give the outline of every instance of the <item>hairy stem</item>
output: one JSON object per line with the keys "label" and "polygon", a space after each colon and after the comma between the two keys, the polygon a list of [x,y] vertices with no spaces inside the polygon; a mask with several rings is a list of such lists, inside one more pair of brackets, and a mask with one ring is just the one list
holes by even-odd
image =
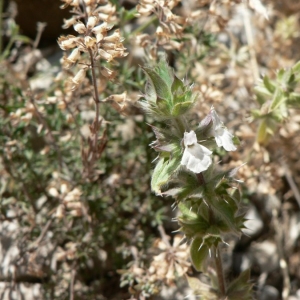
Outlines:
{"label": "hairy stem", "polygon": [[[220,252],[219,245],[215,250],[214,256],[218,282],[220,294],[221,299],[225,299],[226,293],[226,288],[224,275],[223,268],[222,260]],[[198,174],[196,174],[198,181],[200,185],[204,185],[205,183],[205,179],[202,172]],[[214,212],[210,207],[209,210],[209,220],[211,224],[215,223],[215,216]]]}
{"label": "hairy stem", "polygon": [[205,179],[203,175],[203,173],[198,173],[197,175],[196,173],[197,179],[198,181],[200,186],[204,185],[205,183]]}
{"label": "hairy stem", "polygon": [[218,245],[217,248],[215,250],[215,256],[214,254],[215,259],[215,263],[217,275],[218,282],[220,295],[221,298],[219,299],[225,299],[226,293],[226,288],[224,275],[223,268],[222,260],[219,247]]}

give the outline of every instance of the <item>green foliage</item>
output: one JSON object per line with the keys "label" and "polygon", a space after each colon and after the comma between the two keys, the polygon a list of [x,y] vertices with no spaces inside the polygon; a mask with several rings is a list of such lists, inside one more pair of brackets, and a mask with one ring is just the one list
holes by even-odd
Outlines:
{"label": "green foliage", "polygon": [[11,22],[9,22],[9,28],[7,29],[10,33],[9,40],[5,48],[1,54],[0,57],[0,61],[2,61],[7,58],[10,54],[10,52],[15,43],[20,42],[18,43],[23,43],[28,44],[32,42],[31,39],[19,33],[19,27],[15,22],[14,20],[11,20]]}
{"label": "green foliage", "polygon": [[254,119],[258,119],[260,122],[257,134],[257,142],[263,145],[267,145],[273,135],[274,135],[279,124],[288,118],[288,108],[298,108],[300,103],[300,94],[295,91],[300,81],[299,62],[289,69],[280,69],[276,74],[276,78],[272,81],[268,76],[264,76],[262,81],[255,88],[258,103],[261,105],[261,109],[252,111],[252,115]]}
{"label": "green foliage", "polygon": [[192,263],[194,267],[197,271],[201,271],[203,272],[205,271],[204,264],[206,260],[209,255],[210,248],[207,243],[207,241],[203,242],[205,241],[201,238],[195,238],[192,242],[190,246],[190,255]]}

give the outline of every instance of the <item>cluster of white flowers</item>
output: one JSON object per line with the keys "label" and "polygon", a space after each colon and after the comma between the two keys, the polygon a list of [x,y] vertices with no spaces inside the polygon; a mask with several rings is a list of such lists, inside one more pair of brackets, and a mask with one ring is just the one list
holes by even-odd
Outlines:
{"label": "cluster of white flowers", "polygon": [[[212,162],[211,156],[212,152],[207,148],[197,143],[197,137],[194,131],[186,132],[185,131],[183,140],[185,148],[181,161],[181,164],[187,167],[191,171],[195,173],[200,173],[208,169]],[[219,147],[223,147],[227,151],[235,151],[236,148],[233,142],[233,135],[229,132],[220,119],[213,107],[212,106],[210,114],[213,124],[212,129],[212,133],[218,146]]]}

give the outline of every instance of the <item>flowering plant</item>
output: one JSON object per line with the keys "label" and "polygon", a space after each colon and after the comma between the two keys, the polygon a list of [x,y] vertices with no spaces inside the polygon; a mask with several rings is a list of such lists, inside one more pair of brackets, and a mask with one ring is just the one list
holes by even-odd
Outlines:
{"label": "flowering plant", "polygon": [[190,129],[188,114],[196,101],[197,95],[193,93],[192,88],[176,77],[168,66],[165,60],[161,60],[157,68],[143,68],[148,77],[148,82],[146,86],[145,100],[141,103],[142,107],[158,121],[163,121],[165,125],[160,128],[152,126],[157,139],[150,145],[159,153],[156,166],[153,173],[151,185],[154,192],[159,195],[166,196],[172,196],[181,213],[177,220],[186,240],[190,243],[190,260],[197,271],[207,271],[207,263],[212,257],[215,261],[216,278],[211,281],[219,283],[212,288],[200,293],[202,283],[190,284],[196,295],[202,296],[206,299],[235,299],[238,294],[243,295],[243,299],[251,299],[251,288],[248,282],[249,276],[248,272],[242,274],[233,285],[226,286],[223,272],[220,246],[224,242],[224,235],[230,232],[241,236],[241,231],[244,226],[244,214],[240,212],[240,199],[234,183],[238,181],[234,177],[238,169],[226,171],[220,171],[218,167],[213,161],[213,152],[216,147],[222,147],[227,151],[235,151],[238,140],[230,133],[221,120],[213,107],[208,114],[194,130]]}

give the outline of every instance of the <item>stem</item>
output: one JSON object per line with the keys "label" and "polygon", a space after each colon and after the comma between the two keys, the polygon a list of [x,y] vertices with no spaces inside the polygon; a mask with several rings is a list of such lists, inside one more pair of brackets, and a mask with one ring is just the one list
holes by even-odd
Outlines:
{"label": "stem", "polygon": [[91,62],[92,78],[93,85],[94,89],[94,98],[96,114],[94,122],[94,129],[95,133],[94,140],[94,146],[96,150],[97,144],[98,134],[99,114],[99,105],[100,103],[98,91],[97,84],[96,80],[95,67],[94,59],[92,51],[89,48],[89,53]]}
{"label": "stem", "polygon": [[253,77],[255,82],[259,79],[259,69],[256,57],[256,53],[254,47],[255,43],[252,30],[250,16],[248,8],[247,9],[244,5],[243,10],[243,16],[245,31],[248,45],[249,49],[250,59],[251,64],[253,73]]}
{"label": "stem", "polygon": [[33,44],[33,48],[36,49],[37,49],[39,43],[43,32],[47,24],[48,23],[38,22],[37,25],[37,35]]}
{"label": "stem", "polygon": [[203,173],[200,173],[196,174],[196,176],[200,186],[204,185],[206,182],[205,181],[205,177],[204,179]]}
{"label": "stem", "polygon": [[[226,293],[226,288],[224,275],[223,268],[222,260],[220,252],[219,245],[218,245],[215,250],[214,256],[215,258],[215,263],[217,275],[218,282],[220,294],[221,299],[225,299]],[[215,215],[212,209],[209,206],[209,222],[212,224],[216,223],[215,222]],[[202,172],[198,174],[196,174],[198,181],[200,185],[204,185],[205,183],[205,179]]]}
{"label": "stem", "polygon": [[220,296],[221,298],[219,299],[225,299],[226,293],[226,288],[224,275],[223,268],[222,260],[220,252],[219,246],[219,244],[215,250],[215,261],[217,276],[219,286]]}

